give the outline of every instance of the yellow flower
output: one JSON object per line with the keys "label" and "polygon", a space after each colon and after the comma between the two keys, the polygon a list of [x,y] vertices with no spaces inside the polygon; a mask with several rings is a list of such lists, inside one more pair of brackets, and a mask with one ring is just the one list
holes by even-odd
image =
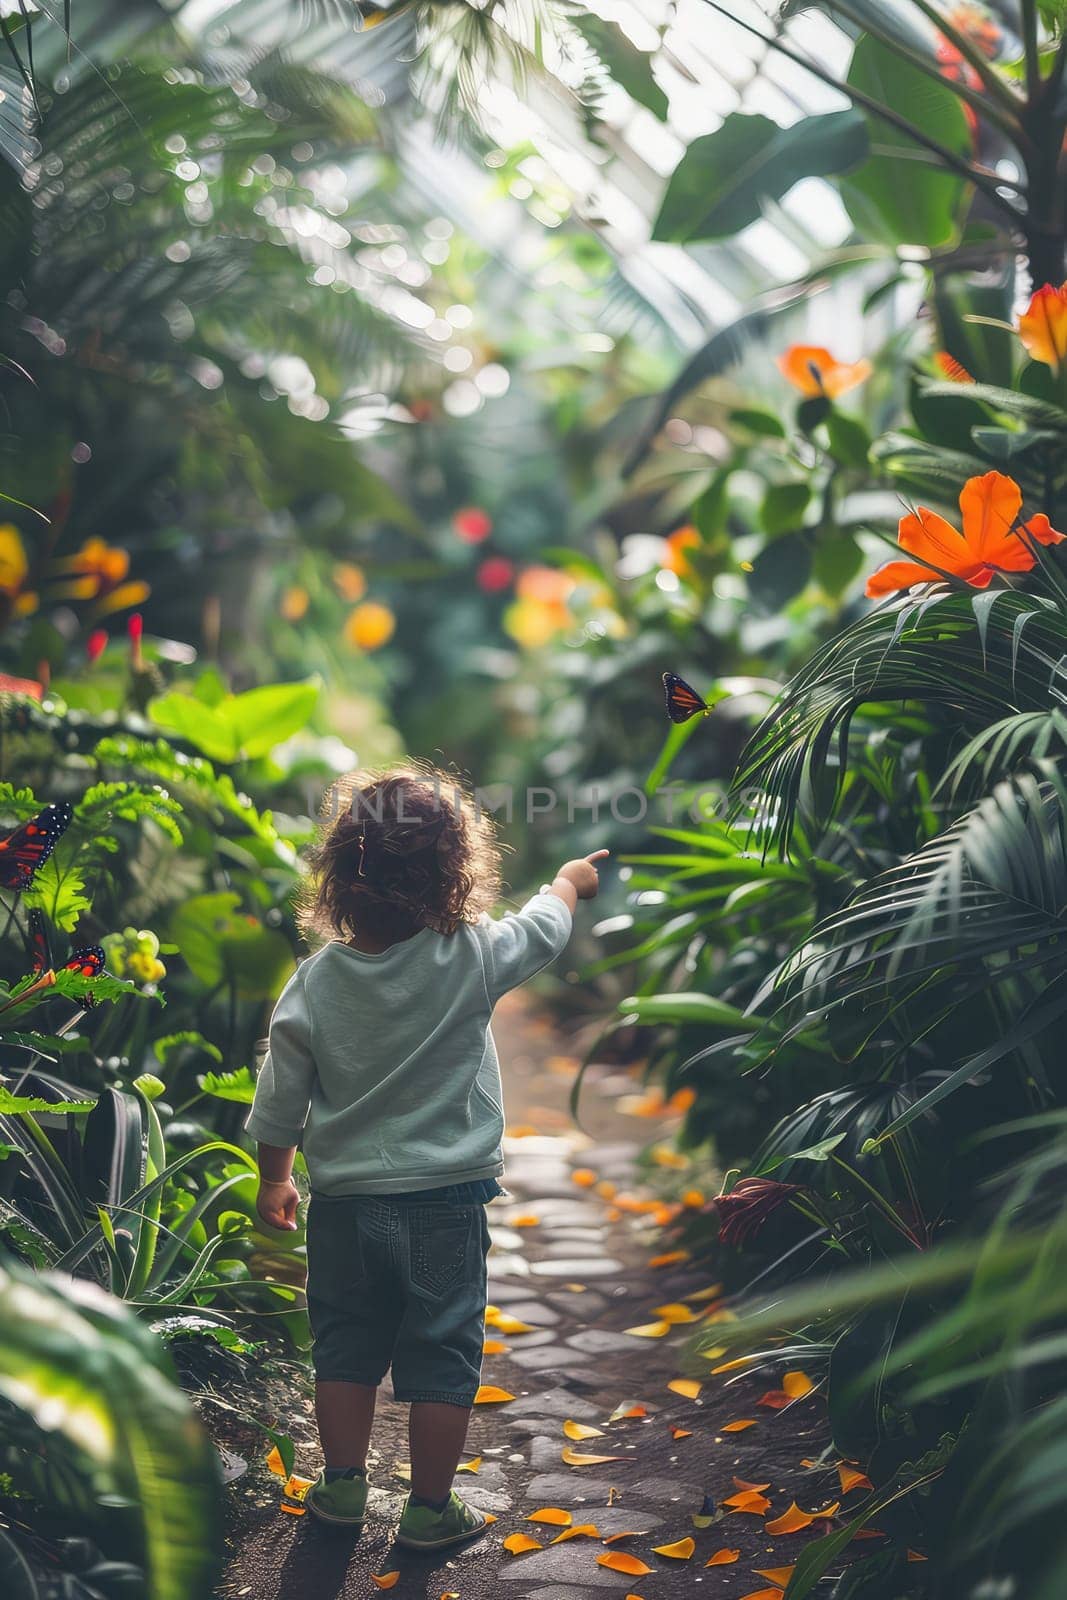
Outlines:
{"label": "yellow flower", "polygon": [[0,591],[13,595],[19,592],[28,574],[28,563],[21,537],[16,527],[12,524],[0,525]]}
{"label": "yellow flower", "polygon": [[341,562],[336,564],[333,570],[334,582],[343,599],[354,605],[362,599],[367,589],[367,582],[364,572],[358,565],[348,562]]}
{"label": "yellow flower", "polygon": [[523,649],[536,649],[542,647],[558,634],[570,627],[573,620],[571,612],[563,602],[542,600],[525,596],[513,603],[505,612],[503,622],[505,629]]}
{"label": "yellow flower", "polygon": [[296,623],[301,620],[306,614],[309,608],[310,598],[308,591],[301,585],[290,585],[282,593],[280,604],[281,615],[287,621]]}
{"label": "yellow flower", "polygon": [[344,624],[344,636],[349,644],[363,651],[373,651],[387,643],[395,631],[396,619],[389,607],[379,602],[368,601],[356,606]]}

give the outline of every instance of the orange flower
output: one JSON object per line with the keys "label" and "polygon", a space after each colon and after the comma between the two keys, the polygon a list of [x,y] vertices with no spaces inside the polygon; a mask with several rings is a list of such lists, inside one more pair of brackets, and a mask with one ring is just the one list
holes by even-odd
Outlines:
{"label": "orange flower", "polygon": [[959,383],[974,383],[975,379],[972,374],[957,361],[946,351],[942,350],[935,354],[934,360],[944,377],[951,381]]}
{"label": "orange flower", "polygon": [[946,15],[946,20],[959,32],[967,36],[990,59],[994,59],[999,52],[1003,37],[1000,26],[984,5],[973,3],[973,0],[963,0],[952,8]]}
{"label": "orange flower", "polygon": [[[969,479],[958,497],[964,523],[962,534],[938,514],[924,507],[900,519],[898,541],[902,549],[977,588],[985,589],[997,572],[1024,572],[1032,569],[1036,559],[1018,529],[1043,546],[1058,543],[1066,536],[1054,530],[1043,513],[1022,524],[1018,523],[1023,498],[1018,484],[1008,476],[993,471]],[[878,597],[919,584],[937,581],[940,576],[931,566],[909,561],[890,561],[867,579],[867,597]]]}
{"label": "orange flower", "polygon": [[692,577],[694,570],[685,553],[689,549],[700,546],[702,542],[699,532],[693,525],[686,524],[668,535],[665,542],[666,547],[661,563],[662,567],[681,577]]}
{"label": "orange flower", "polygon": [[872,364],[865,358],[851,364],[839,362],[825,347],[794,345],[778,358],[777,365],[787,380],[808,397],[823,397],[834,399],[866,381],[872,373]]}
{"label": "orange flower", "polygon": [[368,652],[375,650],[387,643],[395,630],[396,620],[390,608],[376,601],[366,601],[354,608],[346,620],[343,630],[346,641],[355,648]]}
{"label": "orange flower", "polygon": [[1050,284],[1043,285],[1032,296],[1026,310],[1020,315],[1018,330],[1021,341],[1033,360],[1049,365],[1057,373],[1067,352],[1067,281],[1057,288]]}

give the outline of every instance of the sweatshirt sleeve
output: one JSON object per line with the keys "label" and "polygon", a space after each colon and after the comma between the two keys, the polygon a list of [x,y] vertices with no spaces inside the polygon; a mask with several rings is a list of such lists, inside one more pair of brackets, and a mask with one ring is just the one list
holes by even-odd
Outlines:
{"label": "sweatshirt sleeve", "polygon": [[486,918],[481,926],[487,952],[486,978],[490,999],[495,1003],[502,995],[519,986],[552,962],[566,948],[572,929],[572,916],[564,902],[555,894],[542,892],[530,898],[519,911],[495,920]]}
{"label": "sweatshirt sleeve", "polygon": [[304,985],[298,972],[289,982],[279,998],[270,1022],[269,1047],[257,1080],[253,1106],[244,1126],[252,1139],[286,1149],[298,1144],[308,1115],[315,1072],[310,1040],[311,1030]]}

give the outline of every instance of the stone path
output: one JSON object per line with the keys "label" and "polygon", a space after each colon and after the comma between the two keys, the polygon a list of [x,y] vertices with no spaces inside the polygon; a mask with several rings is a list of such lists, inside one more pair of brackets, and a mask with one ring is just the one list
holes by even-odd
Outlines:
{"label": "stone path", "polygon": [[[653,1600],[701,1594],[735,1600],[768,1590],[769,1579],[758,1572],[791,1566],[806,1540],[829,1526],[772,1538],[764,1525],[796,1503],[811,1512],[839,1498],[838,1471],[824,1454],[825,1430],[817,1394],[777,1411],[757,1402],[782,1379],[779,1371],[711,1376],[708,1362],[697,1362],[703,1386],[694,1399],[667,1387],[693,1370],[684,1353],[691,1327],[676,1325],[665,1338],[641,1338],[624,1330],[655,1321],[655,1310],[711,1287],[690,1262],[649,1266],[661,1241],[650,1217],[615,1205],[620,1194],[650,1193],[635,1166],[643,1146],[673,1129],[619,1113],[618,1075],[593,1078],[581,1102],[585,1134],[575,1130],[565,1109],[575,1063],[549,1024],[519,999],[501,1008],[497,1023],[511,1135],[506,1142],[508,1200],[491,1204],[490,1299],[502,1328],[488,1327],[482,1379],[514,1398],[474,1408],[466,1458],[481,1458],[477,1471],[456,1476],[461,1493],[498,1519],[483,1540],[443,1558],[413,1556],[393,1544],[406,1473],[405,1411],[384,1388],[376,1426],[370,1515],[361,1537],[280,1512],[279,1482],[258,1471],[235,1489],[230,1564],[218,1596],[254,1600],[347,1600],[377,1592],[371,1577],[400,1573],[388,1591],[400,1599],[591,1600],[610,1594]],[[293,1395],[293,1416],[279,1415],[276,1423],[299,1440],[297,1471],[311,1477],[320,1467],[306,1397]],[[593,1523],[598,1533],[551,1544],[562,1528],[525,1519],[545,1507],[569,1513],[573,1527]],[[765,1485],[770,1506],[760,1514],[722,1507],[721,1501],[745,1491],[736,1483]],[[637,1575],[611,1570],[596,1560],[614,1550],[639,1558],[651,1571]],[[685,1561],[656,1554],[653,1547],[693,1537],[696,1551]],[[535,1538],[543,1548],[511,1556],[502,1541],[516,1532]],[[563,1450],[617,1458],[592,1465],[566,1465]],[[568,1420],[603,1432],[574,1442],[562,1431]],[[730,1564],[705,1566],[713,1553],[738,1551]],[[645,1415],[609,1420],[617,1409],[637,1406]],[[687,1301],[697,1315],[712,1304],[706,1296]],[[710,1526],[693,1525],[703,1509],[714,1518]],[[617,1532],[634,1535],[613,1545],[601,1542]],[[534,1330],[509,1334],[510,1318]],[[595,1182],[575,1183],[588,1168]],[[735,1433],[728,1424],[753,1421]]]}

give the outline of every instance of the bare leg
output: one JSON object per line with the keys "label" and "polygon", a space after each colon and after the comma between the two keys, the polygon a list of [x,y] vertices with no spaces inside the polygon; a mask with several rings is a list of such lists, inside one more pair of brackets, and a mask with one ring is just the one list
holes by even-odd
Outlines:
{"label": "bare leg", "polygon": [[326,1466],[330,1468],[357,1466],[364,1468],[374,1415],[377,1390],[375,1386],[343,1381],[319,1381],[316,1385],[316,1418]]}
{"label": "bare leg", "polygon": [[439,1502],[449,1495],[454,1477],[464,1446],[470,1414],[469,1408],[446,1403],[421,1401],[411,1403],[409,1415],[409,1434],[412,1473],[411,1484],[413,1493],[432,1502]]}

